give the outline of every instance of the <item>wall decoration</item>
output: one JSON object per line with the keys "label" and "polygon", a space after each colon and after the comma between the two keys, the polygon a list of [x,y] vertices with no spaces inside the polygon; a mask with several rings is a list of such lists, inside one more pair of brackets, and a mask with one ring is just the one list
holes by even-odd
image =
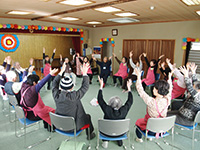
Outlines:
{"label": "wall decoration", "polygon": [[187,42],[200,42],[200,38],[195,38],[197,39],[193,38],[188,38],[190,37],[186,38],[183,38],[183,42],[182,47],[183,50],[186,50]]}
{"label": "wall decoration", "polygon": [[100,41],[100,47],[103,47],[102,43],[103,45],[103,41],[111,41],[112,45],[113,48],[115,46],[114,42],[115,43],[113,38],[101,38]]}
{"label": "wall decoration", "polygon": [[0,29],[12,29],[25,30],[29,30],[30,33],[34,33],[34,30],[52,31],[67,32],[79,32],[81,37],[81,43],[83,43],[83,29],[73,28],[58,27],[54,27],[50,26],[51,27],[36,25],[26,25],[10,24],[0,24]]}
{"label": "wall decoration", "polygon": [[1,43],[0,45],[0,49],[6,52],[12,52],[16,51],[19,46],[20,43],[19,42],[17,35],[11,34],[13,35],[1,34],[0,35],[0,39]]}
{"label": "wall decoration", "polygon": [[118,29],[112,29],[112,36],[117,36],[118,34]]}

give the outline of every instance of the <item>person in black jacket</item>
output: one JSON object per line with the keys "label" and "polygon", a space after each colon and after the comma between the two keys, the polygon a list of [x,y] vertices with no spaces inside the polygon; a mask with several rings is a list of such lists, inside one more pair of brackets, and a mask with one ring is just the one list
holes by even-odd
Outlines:
{"label": "person in black jacket", "polygon": [[[117,120],[121,119],[125,119],[133,103],[133,97],[131,91],[132,80],[130,78],[127,83],[128,91],[128,99],[124,105],[122,105],[122,103],[121,99],[117,96],[115,96],[111,97],[107,105],[105,101],[104,101],[102,92],[103,84],[103,79],[99,77],[98,76],[100,84],[100,88],[99,90],[97,100],[98,98],[98,102],[101,108],[104,113],[104,119]],[[106,148],[108,147],[108,141],[104,141],[102,144],[103,147]],[[122,140],[118,140],[120,141],[117,141],[118,146],[122,146],[123,144]]]}
{"label": "person in black jacket", "polygon": [[105,57],[103,58],[103,62],[98,61],[92,54],[93,61],[94,59],[98,65],[99,65],[101,69],[100,78],[103,78],[104,84],[103,83],[103,88],[104,88],[107,81],[107,79],[110,74],[110,67],[112,62],[111,61],[112,57],[113,56],[109,57],[109,61],[107,57]]}

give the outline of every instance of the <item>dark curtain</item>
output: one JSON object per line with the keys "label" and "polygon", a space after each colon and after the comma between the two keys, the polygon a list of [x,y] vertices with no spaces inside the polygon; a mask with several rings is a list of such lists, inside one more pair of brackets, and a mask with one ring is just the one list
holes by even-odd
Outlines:
{"label": "dark curtain", "polygon": [[72,41],[74,48],[77,54],[78,52],[80,55],[80,37],[72,37]]}
{"label": "dark curtain", "polygon": [[186,49],[185,62],[185,66],[187,64],[188,60],[191,47],[191,42],[187,42]]}

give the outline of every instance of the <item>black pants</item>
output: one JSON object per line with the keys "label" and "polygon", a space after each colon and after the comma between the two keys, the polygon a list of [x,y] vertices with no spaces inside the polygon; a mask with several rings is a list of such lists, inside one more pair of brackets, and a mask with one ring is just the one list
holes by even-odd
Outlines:
{"label": "black pants", "polygon": [[[155,98],[155,94],[154,96],[153,91],[154,86],[151,86],[150,89],[152,96],[153,97]],[[146,86],[147,86],[145,82],[142,82],[142,85],[145,92]]]}
{"label": "black pants", "polygon": [[[137,128],[136,128],[136,136],[141,139],[142,138],[142,134],[139,129],[141,128],[137,126]],[[148,131],[148,135],[155,136],[157,134],[153,132],[150,131]],[[146,132],[146,130],[142,130],[143,132]],[[138,129],[139,128],[139,129]]]}
{"label": "black pants", "polygon": [[[110,136],[105,134],[101,132],[100,131],[101,134],[107,137],[114,138],[120,137],[124,135],[125,133],[121,135],[117,136]],[[123,145],[122,140],[117,140],[117,142],[118,146],[122,146]],[[109,141],[107,140],[101,140],[104,141]]]}
{"label": "black pants", "polygon": [[135,75],[130,75],[129,77],[125,78],[123,84],[122,89],[128,90],[127,86],[127,82],[130,78],[132,81],[136,81],[137,80],[137,76]]}
{"label": "black pants", "polygon": [[47,89],[50,89],[51,85],[51,83],[55,77],[56,76],[52,76],[48,81],[47,85]]}
{"label": "black pants", "polygon": [[86,74],[89,76],[90,84],[92,83],[93,74]]}
{"label": "black pants", "polygon": [[104,83],[106,84],[108,76],[110,75],[108,74],[100,74],[100,78],[103,78]]}
{"label": "black pants", "polygon": [[122,80],[123,80],[121,76],[113,76],[113,80],[114,84],[118,81],[116,81],[117,77],[119,81],[121,86],[122,86]]}
{"label": "black pants", "polygon": [[87,120],[88,120],[87,124],[89,124],[89,130],[90,128],[90,132],[87,127],[86,132],[87,136],[93,132],[94,130],[94,128],[91,120],[91,116],[88,114],[86,114]]}

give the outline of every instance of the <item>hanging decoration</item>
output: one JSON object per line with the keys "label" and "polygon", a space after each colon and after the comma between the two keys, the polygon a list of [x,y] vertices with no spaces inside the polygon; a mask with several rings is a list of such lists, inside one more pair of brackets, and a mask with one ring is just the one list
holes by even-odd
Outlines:
{"label": "hanging decoration", "polygon": [[183,42],[182,47],[183,50],[186,50],[187,42],[200,42],[200,38],[195,38],[197,39],[193,38],[188,38],[190,37],[186,38],[183,38]]}
{"label": "hanging decoration", "polygon": [[100,41],[100,47],[103,47],[103,41],[111,41],[112,45],[112,47],[115,47],[115,43],[113,38],[101,38]]}
{"label": "hanging decoration", "polygon": [[0,49],[6,52],[12,52],[16,51],[19,46],[20,43],[19,42],[17,35],[11,34],[13,35],[1,34],[0,35],[0,39],[1,43],[0,45]]}
{"label": "hanging decoration", "polygon": [[36,25],[26,25],[10,24],[0,24],[0,29],[12,29],[25,30],[29,30],[30,33],[32,33],[36,30],[51,31],[57,31],[61,32],[59,31],[66,32],[79,32],[81,37],[81,43],[83,43],[83,29],[75,28],[69,28],[61,27],[57,27],[49,26],[51,27]]}

